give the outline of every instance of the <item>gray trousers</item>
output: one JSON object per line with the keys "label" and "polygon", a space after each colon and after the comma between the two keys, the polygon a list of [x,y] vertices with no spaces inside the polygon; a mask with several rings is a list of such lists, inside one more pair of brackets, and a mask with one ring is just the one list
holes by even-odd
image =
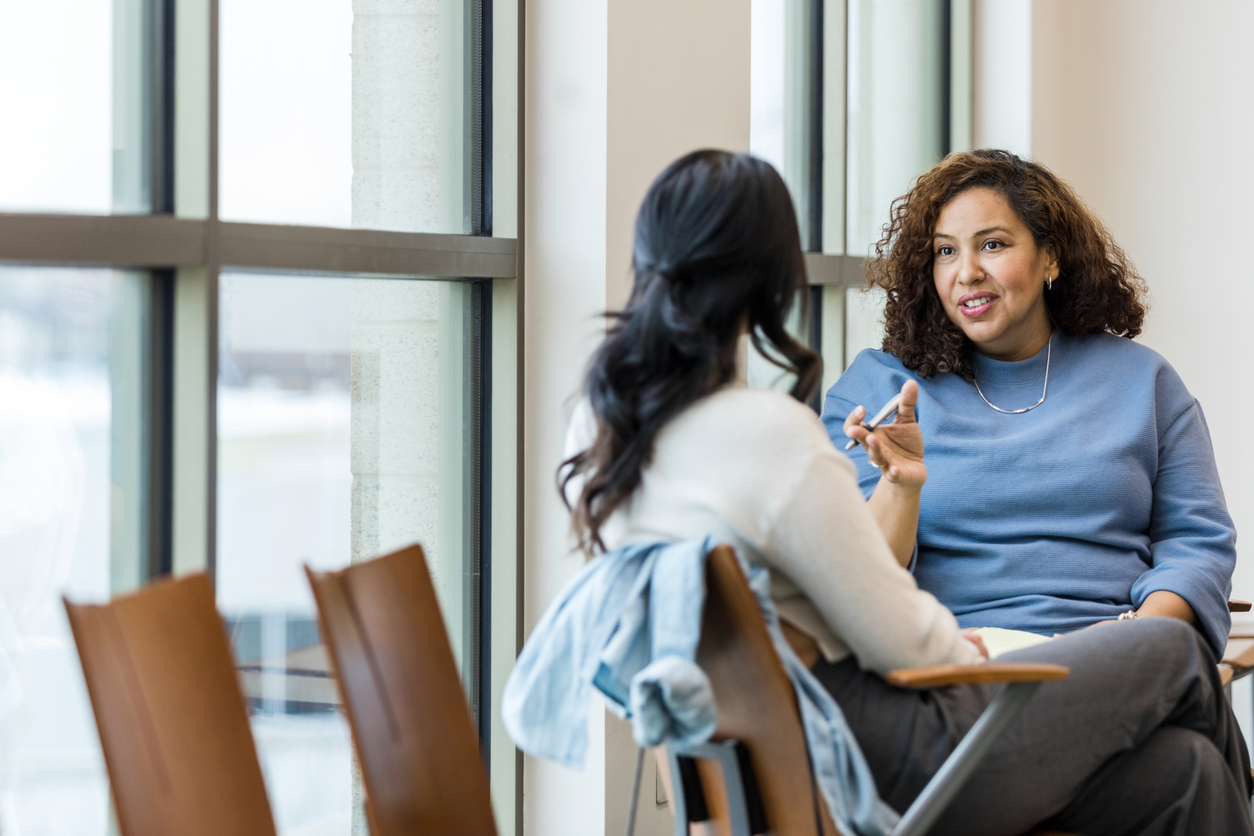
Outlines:
{"label": "gray trousers", "polygon": [[[1072,669],[1067,680],[1044,683],[999,740],[931,832],[969,836],[1020,836],[1038,826],[1089,836],[1132,834],[1183,836],[1252,836],[1250,766],[1244,740],[1222,692],[1213,653],[1192,627],[1170,618],[1148,618],[1098,626],[1000,657],[998,661],[1056,663]],[[833,665],[821,660],[813,670],[841,707],[870,764],[883,799],[904,812],[1002,686],[962,686],[929,690],[896,689],[849,658]]]}

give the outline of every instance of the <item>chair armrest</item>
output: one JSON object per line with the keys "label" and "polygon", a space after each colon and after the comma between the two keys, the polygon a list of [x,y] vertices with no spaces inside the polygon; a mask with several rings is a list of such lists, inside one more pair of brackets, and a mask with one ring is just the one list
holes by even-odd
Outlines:
{"label": "chair armrest", "polygon": [[1230,638],[1221,662],[1228,665],[1237,670],[1243,670],[1254,667],[1254,640],[1243,638]]}
{"label": "chair armrest", "polygon": [[986,663],[988,664],[927,666],[894,670],[889,672],[885,679],[894,686],[909,688],[929,688],[963,684],[1026,682],[1037,682],[1065,679],[1069,674],[1069,669],[1063,666],[1039,663]]}
{"label": "chair armrest", "polygon": [[1229,612],[1247,612],[1251,611],[1252,606],[1250,602],[1241,601],[1239,600],[1228,600],[1228,606]]}

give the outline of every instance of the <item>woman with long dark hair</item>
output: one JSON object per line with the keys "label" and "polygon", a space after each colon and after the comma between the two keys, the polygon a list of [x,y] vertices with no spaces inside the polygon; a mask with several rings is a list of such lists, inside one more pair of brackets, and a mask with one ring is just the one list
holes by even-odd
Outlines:
{"label": "woman with long dark hair", "polygon": [[[590,554],[637,542],[719,538],[771,573],[772,596],[802,656],[836,699],[865,754],[883,800],[904,811],[993,697],[995,687],[970,686],[919,692],[890,688],[881,676],[894,667],[981,661],[982,648],[896,560],[860,492],[853,464],[833,447],[818,417],[804,403],[819,379],[819,359],[785,331],[786,316],[807,285],[792,201],[777,171],[750,156],[701,150],[675,161],[653,182],[636,221],[633,294],[591,362],[568,438],[569,457],[558,473],[579,545]],[[1085,833],[1251,834],[1248,760],[1209,653],[1191,628],[1165,618],[1090,631],[1007,657],[1068,665],[1071,678],[1044,685],[934,829],[935,833],[1021,833],[1043,822]],[[749,389],[743,382],[739,357],[744,338],[797,379],[791,393]]]}

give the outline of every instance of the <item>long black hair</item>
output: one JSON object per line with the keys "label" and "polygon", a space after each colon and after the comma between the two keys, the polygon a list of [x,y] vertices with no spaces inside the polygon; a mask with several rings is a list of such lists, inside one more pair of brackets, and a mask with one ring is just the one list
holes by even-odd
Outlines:
{"label": "long black hair", "polygon": [[660,428],[688,406],[736,379],[738,339],[746,328],[758,352],[797,378],[790,394],[804,402],[816,387],[822,369],[819,357],[787,332],[785,322],[794,303],[806,304],[807,279],[794,208],[783,179],[770,164],[745,154],[701,149],[670,164],[651,185],[636,219],[633,254],[634,287],[626,309],[614,315],[605,340],[592,358],[582,387],[597,421],[593,445],[564,462],[558,470],[559,489],[565,502],[567,483],[580,476],[583,488],[571,511],[573,531],[586,554],[605,549],[598,532],[609,516],[639,485]]}

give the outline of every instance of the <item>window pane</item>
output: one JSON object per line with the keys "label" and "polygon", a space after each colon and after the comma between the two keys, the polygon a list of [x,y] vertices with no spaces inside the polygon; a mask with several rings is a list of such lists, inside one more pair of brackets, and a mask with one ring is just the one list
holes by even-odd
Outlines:
{"label": "window pane", "polygon": [[768,161],[782,172],[785,168],[786,126],[785,118],[786,80],[785,43],[786,39],[785,0],[751,0],[751,95],[750,148],[752,153]]}
{"label": "window pane", "polygon": [[949,28],[941,24],[949,6],[941,0],[895,0],[881,3],[874,0],[849,0],[848,43],[848,254],[867,255],[888,219],[891,201],[907,191],[913,180],[942,157],[948,137],[944,137],[947,69],[942,40]]}
{"label": "window pane", "polygon": [[62,593],[76,600],[103,600],[138,587],[142,514],[141,420],[146,278],[112,271],[0,267],[0,741],[0,832],[76,836],[107,833],[108,787],[81,669],[60,600]]}
{"label": "window pane", "polygon": [[470,124],[464,117],[464,0],[221,0],[221,153],[221,215],[229,219],[449,233],[468,232],[466,161]]}
{"label": "window pane", "polygon": [[5,211],[142,212],[149,208],[145,118],[146,89],[143,72],[147,46],[143,39],[145,0],[60,0],[56,2],[0,0],[0,125],[0,209]]}
{"label": "window pane", "polygon": [[852,363],[860,352],[866,349],[881,349],[884,337],[884,324],[883,317],[886,298],[884,291],[879,288],[850,287],[845,290],[846,327],[844,353],[844,362],[846,366]]}
{"label": "window pane", "polygon": [[818,251],[817,230],[811,225],[812,175],[811,145],[812,127],[811,96],[818,68],[812,54],[815,7],[822,0],[753,0],[751,7],[751,100],[750,151],[776,167],[787,183],[797,211],[803,249]]}
{"label": "window pane", "polygon": [[218,409],[218,604],[230,627],[275,813],[281,832],[348,833],[355,785],[350,772],[350,742],[317,633],[315,608],[300,566],[336,569],[418,541],[426,551],[458,661],[474,653],[476,613],[471,552],[474,512],[467,461],[474,443],[468,398],[471,360],[470,285],[456,282],[276,276],[235,273],[224,275],[221,287],[221,354]]}
{"label": "window pane", "polygon": [[[867,256],[887,223],[892,201],[907,191],[915,179],[944,155],[948,141],[946,131],[948,110],[946,44],[949,3],[938,0],[895,0],[891,2],[848,0],[848,82],[847,253]],[[884,292],[849,289],[845,303],[846,323],[844,362],[850,364],[861,350],[882,345]]]}

